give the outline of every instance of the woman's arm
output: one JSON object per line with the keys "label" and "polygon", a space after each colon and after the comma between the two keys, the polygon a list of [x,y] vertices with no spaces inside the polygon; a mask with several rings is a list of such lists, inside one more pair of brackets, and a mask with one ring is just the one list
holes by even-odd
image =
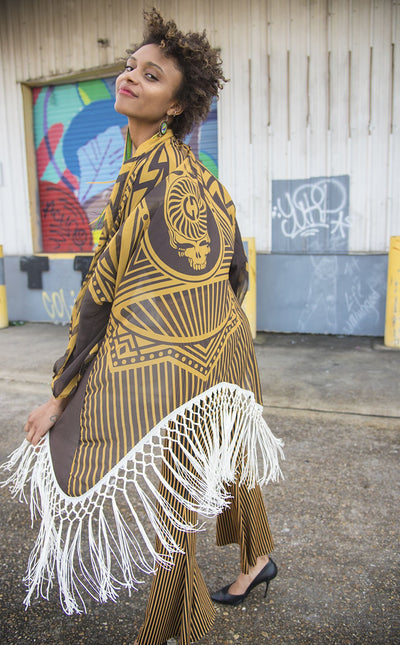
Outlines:
{"label": "woman's arm", "polygon": [[26,438],[34,446],[36,446],[46,434],[54,424],[62,413],[68,403],[68,399],[57,399],[52,396],[48,401],[32,411],[29,416],[24,428],[26,434]]}

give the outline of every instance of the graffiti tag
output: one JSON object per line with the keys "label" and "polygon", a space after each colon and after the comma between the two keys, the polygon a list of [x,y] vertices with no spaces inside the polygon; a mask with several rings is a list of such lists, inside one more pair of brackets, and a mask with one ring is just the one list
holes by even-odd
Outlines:
{"label": "graffiti tag", "polygon": [[68,300],[62,288],[49,294],[45,291],[42,292],[42,300],[44,308],[47,314],[52,321],[61,321],[63,322],[68,321],[71,315],[75,298],[75,292],[71,290],[69,295]]}
{"label": "graffiti tag", "polygon": [[341,177],[323,177],[306,180],[273,181],[273,203],[272,207],[273,229],[273,250],[300,250],[305,251],[303,239],[312,238],[310,250],[315,251],[346,249],[350,223],[348,208],[349,201],[348,188],[348,176]]}
{"label": "graffiti tag", "polygon": [[356,260],[352,259],[346,263],[345,274],[350,275],[352,280],[350,288],[344,293],[346,307],[348,314],[344,329],[345,333],[351,334],[355,332],[360,324],[365,318],[370,317],[378,321],[380,317],[379,307],[381,296],[379,289],[379,285],[373,275],[363,283],[360,273],[360,269]]}
{"label": "graffiti tag", "polygon": [[[344,210],[347,197],[344,188],[340,182],[333,178],[325,178],[315,183],[303,183],[292,194],[285,192],[285,202],[279,197],[272,213],[273,217],[282,218],[282,232],[285,237],[294,238],[298,236],[309,236],[317,234],[319,228],[328,228],[332,223],[334,232],[338,232],[344,238],[346,229],[349,225],[348,218],[345,217]],[[329,215],[335,215],[336,219],[329,220]]]}

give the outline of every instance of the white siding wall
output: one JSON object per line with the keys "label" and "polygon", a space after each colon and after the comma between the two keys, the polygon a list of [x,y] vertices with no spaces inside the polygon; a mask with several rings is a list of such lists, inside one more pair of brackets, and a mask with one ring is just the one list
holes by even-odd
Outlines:
{"label": "white siding wall", "polygon": [[[271,180],[349,174],[350,178],[350,252],[386,252],[391,235],[400,235],[400,52],[400,0],[248,0],[161,0],[157,4],[165,15],[174,17],[183,29],[206,29],[212,42],[221,46],[225,72],[231,80],[224,89],[219,106],[220,176],[235,200],[243,234],[256,236],[258,252],[269,252],[271,244]],[[142,9],[154,3],[131,0],[3,0],[0,24],[1,61],[0,74],[0,240],[7,255],[31,253],[32,246],[21,88],[19,83],[109,65],[122,55],[126,47],[140,40],[142,31]],[[98,39],[109,40],[109,47],[99,44]]]}
{"label": "white siding wall", "polygon": [[3,245],[5,254],[30,252],[32,246],[31,233],[30,213],[27,188],[23,117],[22,100],[22,94],[19,86],[16,81],[16,46],[13,46],[13,23],[8,11],[4,9],[4,14],[0,22],[0,182],[0,241]]}

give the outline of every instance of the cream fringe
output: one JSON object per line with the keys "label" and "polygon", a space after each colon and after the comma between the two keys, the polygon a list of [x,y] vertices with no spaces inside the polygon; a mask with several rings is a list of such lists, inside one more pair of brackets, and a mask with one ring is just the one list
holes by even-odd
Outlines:
{"label": "cream fringe", "polygon": [[[273,435],[262,417],[262,407],[256,403],[252,393],[232,384],[221,383],[191,400],[166,417],[90,490],[78,497],[67,496],[60,488],[55,478],[49,447],[48,434],[40,446],[35,448],[25,440],[1,468],[13,473],[0,485],[9,486],[13,495],[26,502],[25,488],[30,484],[30,507],[32,519],[41,517],[39,534],[29,558],[25,581],[28,591],[24,603],[27,609],[33,596],[48,598],[56,574],[58,579],[61,605],[66,614],[80,613],[87,610],[81,593],[83,589],[100,602],[117,599],[119,588],[136,589],[139,582],[137,570],[153,574],[157,565],[172,568],[174,553],[181,551],[162,519],[160,509],[179,530],[190,531],[200,530],[202,526],[189,524],[175,511],[158,491],[158,484],[162,483],[186,508],[207,516],[215,516],[230,504],[225,485],[234,481],[236,472],[240,472],[240,483],[252,488],[256,482],[262,485],[281,476],[278,458],[283,458],[282,442]],[[168,553],[163,556],[156,552],[143,521],[143,512],[139,514],[133,504],[134,492],[139,496],[148,520]],[[184,497],[179,496],[163,477],[157,463],[162,460],[185,490]],[[165,457],[168,450],[171,459],[168,464]]]}

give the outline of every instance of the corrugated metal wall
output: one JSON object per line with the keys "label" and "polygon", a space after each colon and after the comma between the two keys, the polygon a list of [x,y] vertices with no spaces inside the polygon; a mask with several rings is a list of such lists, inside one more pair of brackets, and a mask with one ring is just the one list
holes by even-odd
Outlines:
{"label": "corrugated metal wall", "polygon": [[[387,250],[390,236],[400,232],[400,183],[397,176],[400,168],[400,59],[400,0],[254,0],[244,3],[239,0],[164,0],[157,3],[165,15],[174,17],[184,29],[207,29],[212,42],[221,46],[227,76],[232,79],[223,92],[219,106],[220,176],[235,200],[243,234],[256,236],[258,252],[268,252],[271,248],[271,181],[348,175],[350,179],[349,239],[348,252],[383,252]],[[154,3],[127,0],[3,0],[0,24],[1,61],[0,74],[0,206],[1,210],[0,237],[6,255],[32,252],[30,213],[36,209],[29,201],[25,144],[23,104],[20,83],[109,65],[122,55],[126,47],[140,40],[142,29],[142,9]]]}

